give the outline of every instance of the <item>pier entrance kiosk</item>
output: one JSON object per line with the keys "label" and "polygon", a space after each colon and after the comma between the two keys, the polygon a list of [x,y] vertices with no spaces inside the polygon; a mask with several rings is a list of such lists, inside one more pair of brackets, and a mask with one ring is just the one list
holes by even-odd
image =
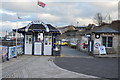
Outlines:
{"label": "pier entrance kiosk", "polygon": [[55,47],[54,42],[55,44],[56,36],[61,34],[60,33],[55,27],[54,27],[50,24],[44,24],[43,22],[37,21],[33,21],[26,26],[22,28],[12,30],[14,31],[18,31],[16,32],[21,33],[24,35],[24,46],[23,44],[24,48],[24,54],[37,55],[53,55],[53,50]]}

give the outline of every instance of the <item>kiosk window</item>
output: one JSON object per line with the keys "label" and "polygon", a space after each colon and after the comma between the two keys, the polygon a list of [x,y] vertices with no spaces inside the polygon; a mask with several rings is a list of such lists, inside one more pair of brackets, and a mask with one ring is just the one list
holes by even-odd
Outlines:
{"label": "kiosk window", "polygon": [[39,33],[35,35],[35,42],[41,42],[43,39],[43,33]]}
{"label": "kiosk window", "polygon": [[26,36],[26,43],[28,43],[28,36]]}
{"label": "kiosk window", "polygon": [[29,38],[29,44],[33,43],[32,42],[31,38]]}
{"label": "kiosk window", "polygon": [[45,37],[45,45],[48,45],[48,39],[49,38]]}
{"label": "kiosk window", "polygon": [[31,44],[32,42],[32,37],[30,36],[26,36],[26,42],[27,44]]}
{"label": "kiosk window", "polygon": [[52,43],[52,37],[47,35],[46,37],[45,35],[45,45],[51,45]]}

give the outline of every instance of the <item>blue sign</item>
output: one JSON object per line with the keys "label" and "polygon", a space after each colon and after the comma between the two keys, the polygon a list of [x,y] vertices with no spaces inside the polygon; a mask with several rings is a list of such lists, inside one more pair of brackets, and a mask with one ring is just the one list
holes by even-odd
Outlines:
{"label": "blue sign", "polygon": [[16,56],[16,47],[9,47],[9,58],[12,58]]}
{"label": "blue sign", "polygon": [[95,45],[95,49],[96,47],[98,49],[100,45],[100,43],[95,43],[94,47]]}
{"label": "blue sign", "polygon": [[105,46],[99,46],[99,50],[100,54],[106,54],[106,51]]}

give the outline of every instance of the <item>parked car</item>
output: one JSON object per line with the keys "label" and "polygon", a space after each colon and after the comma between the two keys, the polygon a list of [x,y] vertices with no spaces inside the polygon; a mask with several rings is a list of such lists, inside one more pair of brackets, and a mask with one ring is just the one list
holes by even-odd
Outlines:
{"label": "parked car", "polygon": [[67,45],[69,44],[65,41],[62,41],[61,44],[62,46]]}
{"label": "parked car", "polygon": [[[62,46],[68,45],[69,44],[65,41],[61,41],[60,44]],[[56,41],[57,42],[53,44],[58,45],[59,41]]]}

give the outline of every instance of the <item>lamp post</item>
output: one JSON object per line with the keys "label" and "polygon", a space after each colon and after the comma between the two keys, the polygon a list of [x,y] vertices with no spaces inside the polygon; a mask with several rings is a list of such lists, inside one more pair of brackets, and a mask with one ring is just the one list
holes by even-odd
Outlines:
{"label": "lamp post", "polygon": [[79,23],[77,20],[77,28]]}
{"label": "lamp post", "polygon": [[15,58],[17,58],[17,30],[18,26],[18,22],[17,20],[16,31],[16,47]]}
{"label": "lamp post", "polygon": [[21,19],[16,13],[17,17],[17,21],[16,30],[16,48],[15,59],[17,56],[17,45],[18,41],[17,36],[18,38],[17,34],[18,28],[17,30],[18,26],[18,20]]}

